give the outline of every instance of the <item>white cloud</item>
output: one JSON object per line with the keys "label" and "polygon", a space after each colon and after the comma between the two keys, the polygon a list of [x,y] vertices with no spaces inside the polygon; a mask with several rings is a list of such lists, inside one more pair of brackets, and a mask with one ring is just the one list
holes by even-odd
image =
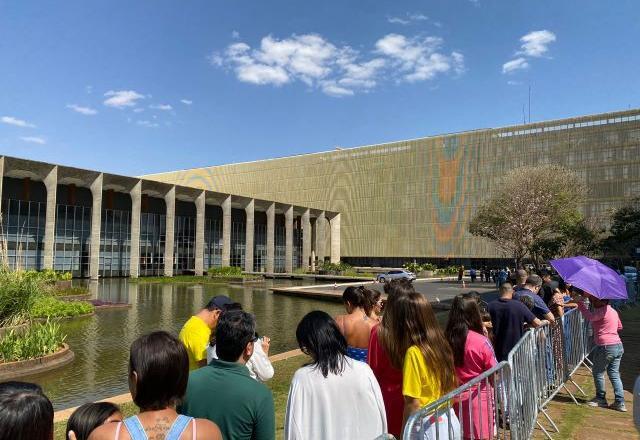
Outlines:
{"label": "white cloud", "polygon": [[521,50],[518,54],[530,57],[540,57],[547,53],[550,44],[556,41],[556,36],[553,32],[546,30],[542,30],[538,31],[534,31],[527,34],[520,38],[521,43],[522,41]]}
{"label": "white cloud", "polygon": [[186,105],[192,105],[194,101],[186,99],[181,99],[181,101],[180,102]]}
{"label": "white cloud", "polygon": [[78,113],[85,115],[94,115],[98,113],[95,109],[88,107],[81,106],[74,104],[68,104],[66,107]]}
{"label": "white cloud", "polygon": [[116,91],[110,90],[103,95],[108,98],[104,101],[104,105],[112,107],[121,109],[127,107],[132,107],[136,105],[138,100],[146,98],[145,96],[136,92],[132,90],[124,90]]}
{"label": "white cloud", "polygon": [[136,124],[141,126],[150,128],[154,128],[159,126],[158,124],[147,120],[138,120],[136,123]]}
{"label": "white cloud", "polygon": [[515,71],[519,70],[528,69],[529,65],[528,61],[524,57],[520,57],[509,61],[503,64],[502,69],[503,74],[511,73]]}
{"label": "white cloud", "polygon": [[144,108],[138,107],[136,108],[134,108],[133,111],[135,113],[139,113],[144,112]]}
{"label": "white cloud", "polygon": [[91,85],[87,85],[86,87],[85,85],[85,90],[87,94],[92,94],[93,92],[93,86]]}
{"label": "white cloud", "polygon": [[423,14],[419,13],[407,13],[403,16],[399,16],[387,17],[387,21],[392,24],[408,25],[414,22],[423,21],[428,21],[429,17]]}
{"label": "white cloud", "polygon": [[520,81],[510,80],[506,82],[508,83],[506,84],[513,86],[521,85],[524,84]]}
{"label": "white cloud", "polygon": [[156,105],[150,105],[149,108],[157,110],[168,111],[172,110],[173,108],[171,105],[167,104],[158,104]]}
{"label": "white cloud", "polygon": [[35,125],[24,120],[19,119],[12,116],[4,116],[0,118],[1,122],[9,125],[13,125],[18,127],[29,128],[33,128],[37,127]]}
{"label": "white cloud", "polygon": [[236,40],[240,38],[240,35],[238,31],[234,30],[231,35],[232,39]]}
{"label": "white cloud", "polygon": [[[351,96],[358,92],[366,92],[377,86],[382,78],[389,78],[398,81],[419,81],[431,79],[439,73],[452,71],[458,74],[464,73],[464,57],[460,52],[442,53],[438,50],[443,44],[443,39],[435,37],[410,38],[397,34],[390,34],[377,41],[373,52],[368,57],[347,45],[338,46],[317,34],[304,34],[279,40],[270,35],[263,38],[259,48],[252,48],[244,42],[231,43],[222,53],[215,53],[209,59],[213,65],[232,69],[240,81],[258,85],[269,85],[280,86],[298,81],[334,97]],[[427,19],[424,15],[414,15],[416,20]]]}
{"label": "white cloud", "polygon": [[46,144],[46,140],[42,137],[36,136],[23,136],[25,137],[20,137],[20,139],[26,142],[39,144],[42,145]]}
{"label": "white cloud", "polygon": [[403,35],[395,34],[389,34],[376,42],[377,52],[391,58],[394,64],[403,74],[403,79],[410,82],[428,80],[433,78],[440,73],[446,73],[453,68],[456,73],[464,73],[464,56],[457,51],[447,55],[438,51],[444,42],[440,37],[408,38]]}

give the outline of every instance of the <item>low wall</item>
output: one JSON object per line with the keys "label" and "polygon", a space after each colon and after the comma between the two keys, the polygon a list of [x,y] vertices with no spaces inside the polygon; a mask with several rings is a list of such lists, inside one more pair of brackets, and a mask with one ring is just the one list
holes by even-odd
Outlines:
{"label": "low wall", "polygon": [[56,369],[68,364],[74,360],[74,354],[67,344],[63,344],[63,348],[55,353],[39,358],[0,364],[0,382],[4,381],[13,380],[21,377],[33,375]]}

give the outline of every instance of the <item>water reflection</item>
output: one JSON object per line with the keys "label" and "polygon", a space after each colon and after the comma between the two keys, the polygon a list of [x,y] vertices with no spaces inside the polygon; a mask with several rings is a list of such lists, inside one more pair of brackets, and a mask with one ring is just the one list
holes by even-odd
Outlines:
{"label": "water reflection", "polygon": [[[274,295],[267,289],[274,283],[269,280],[267,286],[251,287],[223,285],[157,284],[142,284],[130,283],[125,279],[106,279],[89,285],[94,298],[106,301],[131,303],[131,308],[104,310],[91,317],[61,323],[62,330],[68,335],[67,341],[76,355],[73,363],[57,371],[27,378],[42,385],[57,410],[127,392],[127,373],[128,351],[131,342],[145,332],[161,329],[177,334],[184,322],[213,296],[224,294],[243,304],[244,308],[257,316],[259,334],[272,337],[271,350],[273,354],[296,348],[295,327],[304,314],[317,309],[324,310],[333,315],[343,310],[340,304],[316,300]],[[293,285],[292,281],[274,281],[279,284]]]}

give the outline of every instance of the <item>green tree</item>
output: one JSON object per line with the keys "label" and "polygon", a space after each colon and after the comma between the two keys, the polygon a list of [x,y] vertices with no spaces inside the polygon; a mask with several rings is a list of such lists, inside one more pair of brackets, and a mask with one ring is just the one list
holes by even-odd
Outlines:
{"label": "green tree", "polygon": [[609,230],[609,236],[603,241],[603,245],[606,255],[617,259],[620,264],[634,256],[636,248],[640,247],[640,198],[636,198],[627,205],[616,210],[612,215],[611,224]]}
{"label": "green tree", "polygon": [[578,208],[587,195],[587,187],[574,171],[555,165],[525,166],[509,171],[500,181],[480,207],[470,222],[469,229],[471,234],[491,240],[498,249],[513,257],[520,268],[523,259],[528,256],[532,257],[535,263],[539,263],[540,243],[546,242],[550,244],[544,252],[558,253],[556,241],[565,239],[564,234],[573,228],[578,228],[584,220]]}

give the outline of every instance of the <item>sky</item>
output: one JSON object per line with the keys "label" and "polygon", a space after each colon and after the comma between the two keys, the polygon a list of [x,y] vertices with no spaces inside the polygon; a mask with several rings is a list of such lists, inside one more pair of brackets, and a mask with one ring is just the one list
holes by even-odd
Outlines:
{"label": "sky", "polygon": [[640,107],[640,3],[636,0],[536,0],[324,0],[318,3],[287,0],[64,0],[0,0],[0,154],[128,175],[135,175],[286,156],[520,123],[529,118],[528,95],[531,88],[531,122]]}

